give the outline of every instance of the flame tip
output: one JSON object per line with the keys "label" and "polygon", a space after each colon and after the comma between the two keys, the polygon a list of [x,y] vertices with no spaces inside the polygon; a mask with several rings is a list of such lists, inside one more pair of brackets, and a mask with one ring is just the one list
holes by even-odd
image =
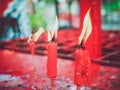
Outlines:
{"label": "flame tip", "polygon": [[37,41],[41,34],[43,34],[45,31],[43,27],[41,27],[33,34],[32,35],[32,39],[33,41]]}
{"label": "flame tip", "polygon": [[56,14],[55,21],[55,22],[52,28],[52,30],[48,31],[48,41],[51,42],[52,38],[55,38],[55,40],[57,36],[58,24],[58,18]]}
{"label": "flame tip", "polygon": [[83,40],[83,43],[87,43],[86,42],[92,31],[92,26],[90,16],[90,12],[92,7],[90,7],[87,12],[84,18],[83,23],[82,31],[78,39],[78,44],[80,45]]}

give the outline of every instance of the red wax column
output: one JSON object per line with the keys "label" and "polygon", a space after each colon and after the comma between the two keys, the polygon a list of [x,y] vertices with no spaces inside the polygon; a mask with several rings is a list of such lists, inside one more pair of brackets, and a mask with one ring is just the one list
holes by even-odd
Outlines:
{"label": "red wax column", "polygon": [[84,60],[82,59],[84,59],[83,54],[84,56],[84,52],[83,49],[77,49],[75,53],[75,75],[74,80],[76,81],[74,81],[77,86],[82,86],[80,85],[84,84],[84,78],[85,77],[81,76],[83,63]]}
{"label": "red wax column", "polygon": [[48,55],[47,68],[47,74],[49,78],[54,79],[56,78],[57,74],[57,43],[53,42],[49,42],[51,43],[48,43]]}
{"label": "red wax column", "polygon": [[92,25],[94,32],[93,33],[94,37],[94,41],[93,44],[94,50],[92,51],[96,52],[94,54],[94,58],[97,58],[101,56],[101,50],[102,52],[101,48],[102,50],[101,45],[102,45],[101,42],[102,44],[101,39],[101,0],[92,0],[92,8],[93,8],[91,12],[91,17],[93,21],[93,27]]}
{"label": "red wax column", "polygon": [[84,52],[84,63],[85,67],[84,65],[85,71],[85,81],[88,86],[91,87],[90,81],[91,75],[91,62],[88,51],[85,49]]}
{"label": "red wax column", "polygon": [[90,60],[89,55],[86,49],[85,49],[79,48],[81,49],[77,49],[75,53],[75,75],[74,80],[76,81],[74,81],[77,86],[86,85],[88,85],[90,88],[90,69],[89,71],[90,65]]}

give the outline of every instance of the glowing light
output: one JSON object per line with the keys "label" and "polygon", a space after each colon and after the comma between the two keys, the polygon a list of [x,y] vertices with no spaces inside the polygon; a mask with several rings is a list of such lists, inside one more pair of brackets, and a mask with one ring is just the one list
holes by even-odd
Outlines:
{"label": "glowing light", "polygon": [[92,26],[90,17],[90,13],[91,7],[87,12],[84,19],[83,24],[82,32],[81,33],[79,37],[79,45],[82,41],[83,39],[83,43],[87,43],[86,42],[92,31]]}
{"label": "glowing light", "polygon": [[55,38],[56,40],[57,36],[58,24],[58,19],[56,15],[55,23],[52,28],[52,30],[48,31],[48,41],[51,42],[52,38]]}
{"label": "glowing light", "polygon": [[38,31],[32,35],[32,37],[33,41],[37,41],[41,34],[45,32],[44,28],[40,27]]}

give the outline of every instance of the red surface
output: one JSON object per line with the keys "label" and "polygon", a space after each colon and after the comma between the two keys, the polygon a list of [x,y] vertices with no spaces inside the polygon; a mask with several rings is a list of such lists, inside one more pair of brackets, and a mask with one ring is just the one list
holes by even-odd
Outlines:
{"label": "red surface", "polygon": [[49,78],[54,79],[56,78],[57,74],[57,43],[51,42],[52,43],[48,43],[47,50],[48,48],[48,54],[47,67],[47,74]]}
{"label": "red surface", "polygon": [[[32,55],[30,53],[29,43],[28,45],[27,43],[27,39],[17,39],[8,41],[4,41],[0,42],[0,47],[4,50],[0,50],[0,90],[6,90],[4,89],[11,90],[21,90],[19,89],[28,90],[26,89],[31,90],[31,87],[34,83],[38,85],[39,88],[44,87],[44,88],[50,85],[50,80],[47,75],[47,69],[46,71],[47,61],[47,56],[45,56],[46,50],[47,42],[46,44],[47,39],[46,35],[43,35],[35,44],[35,54],[34,58],[37,63],[37,74],[39,78],[35,83],[34,78]],[[120,32],[118,31],[103,31],[102,34],[102,40],[103,44],[102,53],[102,57],[96,58],[95,60],[91,60],[91,67],[92,73],[90,77],[91,85],[93,89],[94,90],[120,90],[120,57],[119,59],[120,53]],[[70,88],[72,88],[71,90],[75,90],[75,86],[73,81],[74,75],[74,58],[76,47],[78,32],[74,30],[68,30],[62,31],[61,29],[58,34],[58,57],[61,57],[57,59],[58,63],[57,70],[58,71],[56,80],[56,84],[63,89],[57,89],[60,90],[70,90]],[[9,75],[14,76],[20,78],[17,80],[11,80],[1,81],[1,74]],[[20,52],[25,52],[23,53]]]}
{"label": "red surface", "polygon": [[[37,74],[39,78],[35,83],[33,74],[34,76],[33,68],[32,59],[30,54],[25,54],[17,52],[6,50],[0,50],[0,62],[1,60],[0,67],[0,73],[3,74],[8,74],[17,77],[21,78],[20,79],[19,81],[13,80],[13,82],[11,81],[3,81],[5,82],[0,81],[0,89],[7,88],[7,90],[17,90],[21,89],[26,90],[31,90],[31,86],[34,84],[37,84],[39,88],[46,87],[50,85],[50,81],[48,77],[47,78],[46,69],[46,65],[47,57],[45,56],[36,56],[34,57],[37,63]],[[119,79],[120,73],[120,68],[107,66],[103,66],[98,64],[92,63],[92,68],[91,66],[92,72],[93,72],[91,78],[90,76],[92,88],[95,90],[99,90],[103,89],[108,90],[113,90],[113,87],[115,90],[119,90],[120,88],[120,77]],[[74,61],[65,60],[61,59],[58,58],[58,75],[56,81],[57,85],[63,89],[57,89],[60,90],[75,90],[75,86],[73,81],[74,73]],[[68,89],[71,87],[73,87],[73,89]],[[15,82],[17,82],[17,87],[15,83]],[[12,87],[9,86],[13,85],[12,86]],[[45,88],[44,90],[46,90]],[[27,87],[24,87],[25,86]]]}
{"label": "red surface", "polygon": [[[1,55],[0,53],[1,60],[0,67],[0,73],[3,74],[9,74],[14,76],[18,76],[23,79],[23,82],[27,84],[28,85],[30,86],[27,88],[31,88],[31,84],[32,86],[34,83],[34,78],[33,74],[34,76],[33,68],[32,55],[28,54],[24,54],[12,51],[6,50],[2,50],[4,51],[0,51]],[[49,79],[47,75],[47,67],[46,69],[47,63],[47,57],[45,56],[35,56],[34,59],[35,59],[37,64],[36,66],[37,70],[37,74],[39,78],[37,82],[35,82],[40,84],[40,86],[46,86],[46,87],[51,84],[50,83]],[[72,78],[73,76],[73,74],[70,74],[74,71],[73,67],[69,67],[71,66],[74,66],[74,64],[71,60],[69,63],[66,63],[68,62],[60,59],[58,59],[58,74],[57,79],[59,82],[59,79],[63,77],[67,79],[68,78]],[[63,74],[63,70],[65,70],[64,72]],[[0,89],[2,87],[1,85]],[[68,67],[70,68],[65,68]],[[15,86],[14,88],[16,88]],[[17,88],[19,88],[18,86]]]}

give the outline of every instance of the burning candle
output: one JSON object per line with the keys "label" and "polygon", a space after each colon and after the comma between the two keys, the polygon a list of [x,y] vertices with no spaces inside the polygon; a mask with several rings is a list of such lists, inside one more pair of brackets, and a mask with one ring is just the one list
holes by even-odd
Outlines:
{"label": "burning candle", "polygon": [[84,45],[85,45],[86,42],[92,30],[92,27],[90,17],[90,13],[91,7],[87,12],[84,19],[83,24],[82,32],[81,33],[79,37],[79,46],[77,50],[75,52],[75,74],[74,81],[77,86],[77,90],[79,90],[81,85],[86,85],[90,86],[90,76],[89,78],[90,74],[90,69],[89,71],[90,65],[90,61],[89,54],[87,50]]}
{"label": "burning candle", "polygon": [[84,65],[83,60],[84,62],[84,55],[83,57],[84,53],[84,51],[81,47],[80,49],[77,49],[75,53],[75,84],[78,86],[82,86],[80,85],[84,84],[84,75],[82,75],[84,72],[84,70],[82,70]]}
{"label": "burning candle", "polygon": [[56,20],[52,30],[48,32],[48,41],[49,41],[48,45],[47,49],[48,47],[48,54],[47,67],[47,74],[50,79],[51,79],[51,85],[52,87],[55,86],[55,79],[57,75],[57,42],[56,44],[55,40],[57,36],[58,22],[58,20],[56,16]]}
{"label": "burning candle", "polygon": [[[35,43],[37,41],[40,35],[43,33],[44,33],[45,30],[43,28],[40,27],[38,31],[32,35],[33,36],[28,39],[29,47],[30,48],[30,51],[32,55],[32,61],[33,61],[34,80],[35,79],[35,81],[38,80],[38,76],[37,76],[37,70],[36,70],[36,61],[34,60],[34,54],[35,54]],[[35,85],[32,86],[32,89],[34,88],[34,89],[37,88]],[[34,84],[36,84],[34,83]]]}
{"label": "burning candle", "polygon": [[76,50],[75,55],[75,84],[79,87],[82,85],[86,85],[90,87],[90,60],[88,51],[84,48],[80,48]]}

